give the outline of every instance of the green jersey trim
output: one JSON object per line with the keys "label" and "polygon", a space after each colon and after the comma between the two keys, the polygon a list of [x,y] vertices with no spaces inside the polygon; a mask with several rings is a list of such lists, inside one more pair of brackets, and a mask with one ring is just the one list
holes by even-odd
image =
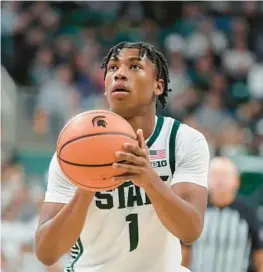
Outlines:
{"label": "green jersey trim", "polygon": [[73,246],[72,245],[70,256],[71,254],[71,260],[69,266],[65,268],[64,272],[73,272],[75,271],[74,268],[75,265],[83,253],[83,246],[81,241],[80,238],[79,238]]}
{"label": "green jersey trim", "polygon": [[162,116],[158,116],[157,122],[156,126],[152,135],[147,142],[148,149],[149,148],[150,148],[158,137],[162,129],[164,121],[164,117]]}
{"label": "green jersey trim", "polygon": [[180,124],[180,122],[176,120],[175,119],[171,130],[171,131],[169,143],[169,155],[170,167],[172,174],[173,175],[175,171],[175,147],[176,137]]}

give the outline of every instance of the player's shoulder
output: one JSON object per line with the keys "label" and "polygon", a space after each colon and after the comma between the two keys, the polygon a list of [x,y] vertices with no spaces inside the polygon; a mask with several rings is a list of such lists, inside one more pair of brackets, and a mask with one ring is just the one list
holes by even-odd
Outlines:
{"label": "player's shoulder", "polygon": [[59,165],[57,157],[57,152],[54,152],[54,153],[51,159],[49,167],[49,171],[56,172],[62,172]]}
{"label": "player's shoulder", "polygon": [[67,183],[71,185],[73,185],[72,184],[64,174],[63,171],[62,171],[57,158],[57,153],[55,152],[52,157],[50,162],[49,169],[49,181],[50,179],[50,178],[54,178],[58,179],[62,182]]}
{"label": "player's shoulder", "polygon": [[47,190],[45,196],[45,202],[62,203],[68,203],[72,198],[76,189],[76,187],[66,178],[61,169],[57,158],[57,154],[55,152],[50,162],[47,181]]}
{"label": "player's shoulder", "polygon": [[186,142],[184,143],[188,144],[202,140],[206,142],[205,136],[201,132],[194,128],[182,122],[171,117],[164,117],[164,121],[165,120],[170,123],[170,126],[176,126],[178,130],[176,136],[176,140],[179,141]]}

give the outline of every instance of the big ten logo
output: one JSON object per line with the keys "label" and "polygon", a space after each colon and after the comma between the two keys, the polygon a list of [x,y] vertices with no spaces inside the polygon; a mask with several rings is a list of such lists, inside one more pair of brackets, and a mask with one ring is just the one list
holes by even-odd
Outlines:
{"label": "big ten logo", "polygon": [[160,161],[153,161],[151,162],[152,168],[156,168],[165,167],[167,166],[167,161],[166,160],[162,160]]}
{"label": "big ten logo", "polygon": [[[96,206],[100,209],[113,209],[115,204],[117,209],[123,209],[129,207],[148,205],[152,204],[151,203],[151,202],[144,190],[139,187],[135,185],[130,181],[127,181],[115,189],[104,192],[97,192],[95,195],[95,202]],[[165,183],[168,179],[168,176],[162,176],[160,177]],[[117,197],[115,200],[113,195],[115,195],[115,199]],[[114,193],[117,191],[117,194]]]}

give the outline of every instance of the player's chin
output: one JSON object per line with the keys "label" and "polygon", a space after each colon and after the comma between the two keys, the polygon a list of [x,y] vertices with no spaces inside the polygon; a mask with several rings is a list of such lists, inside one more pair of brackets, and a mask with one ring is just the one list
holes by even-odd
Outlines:
{"label": "player's chin", "polygon": [[134,116],[136,112],[137,111],[135,106],[133,105],[135,104],[130,101],[128,103],[128,101],[120,103],[120,102],[115,103],[111,101],[110,105],[111,111],[112,111],[117,114],[125,118],[129,118]]}
{"label": "player's chin", "polygon": [[111,106],[115,108],[121,108],[119,109],[125,108],[130,105],[134,104],[134,100],[132,96],[130,95],[128,96],[122,96],[124,97],[120,96],[121,97],[115,96],[117,97],[113,96],[110,96],[108,101]]}

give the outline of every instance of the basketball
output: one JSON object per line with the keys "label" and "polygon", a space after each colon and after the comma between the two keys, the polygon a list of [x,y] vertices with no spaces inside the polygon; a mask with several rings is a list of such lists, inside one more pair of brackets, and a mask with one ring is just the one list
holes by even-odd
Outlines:
{"label": "basketball", "polygon": [[110,179],[114,176],[124,174],[123,170],[115,169],[111,165],[118,160],[115,155],[115,151],[123,151],[123,144],[127,142],[132,144],[137,143],[136,135],[133,129],[125,119],[114,113],[104,110],[92,110],[80,114],[72,118],[64,127],[59,135],[56,148],[58,161],[62,171],[69,180],[75,185],[83,189],[94,191],[103,191],[113,189],[120,185],[120,182],[116,183]]}

